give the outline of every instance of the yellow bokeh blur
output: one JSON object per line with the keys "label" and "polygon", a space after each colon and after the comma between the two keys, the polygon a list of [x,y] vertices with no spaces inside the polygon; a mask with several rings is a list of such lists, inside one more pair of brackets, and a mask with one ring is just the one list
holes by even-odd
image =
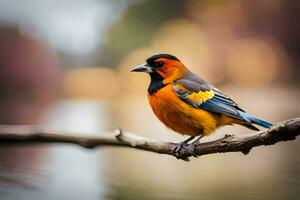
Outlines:
{"label": "yellow bokeh blur", "polygon": [[248,39],[243,39],[235,41],[230,46],[227,57],[227,76],[233,81],[240,85],[256,86],[260,86],[264,85],[269,84],[275,79],[278,73],[279,61],[272,45],[262,40],[250,38]]}
{"label": "yellow bokeh blur", "polygon": [[64,85],[63,83],[64,94],[66,98],[79,98],[96,99],[100,100],[101,99],[111,98],[116,95],[119,89],[119,82],[115,72],[111,69],[103,67],[91,67],[89,68],[77,68],[67,71],[64,78]]}

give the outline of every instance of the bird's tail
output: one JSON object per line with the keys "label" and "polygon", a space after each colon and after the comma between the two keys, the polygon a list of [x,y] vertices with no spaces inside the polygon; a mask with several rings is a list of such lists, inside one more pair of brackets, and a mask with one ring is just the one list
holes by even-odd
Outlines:
{"label": "bird's tail", "polygon": [[273,125],[270,123],[266,121],[260,119],[254,116],[244,112],[240,112],[241,115],[245,120],[246,121],[249,123],[253,123],[263,127],[266,128],[271,128]]}

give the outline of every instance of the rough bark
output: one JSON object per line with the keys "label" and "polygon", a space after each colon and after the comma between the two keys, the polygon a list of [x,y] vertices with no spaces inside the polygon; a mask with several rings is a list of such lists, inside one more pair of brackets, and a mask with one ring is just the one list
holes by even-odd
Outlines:
{"label": "rough bark", "polygon": [[[106,136],[85,136],[67,133],[48,131],[36,126],[6,125],[0,125],[0,145],[7,145],[46,143],[48,144],[53,143],[65,143],[76,144],[86,148],[92,149],[96,147],[111,146],[128,147],[163,154],[174,155],[173,150],[176,144],[177,143],[157,141],[142,137],[120,130],[116,130],[113,134],[109,134]],[[195,154],[198,156],[217,153],[234,152],[241,152],[246,155],[248,154],[253,147],[272,145],[278,142],[293,140],[300,134],[300,118],[295,118],[277,124],[273,127],[264,131],[255,132],[251,134],[241,136],[227,135],[223,138],[210,142],[202,143],[195,146]],[[190,156],[191,156],[186,148],[182,148],[179,153],[181,159],[188,161]]]}

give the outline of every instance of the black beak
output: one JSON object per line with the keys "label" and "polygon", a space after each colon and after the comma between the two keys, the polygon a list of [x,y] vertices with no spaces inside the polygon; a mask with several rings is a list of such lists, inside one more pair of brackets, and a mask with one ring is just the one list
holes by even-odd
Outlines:
{"label": "black beak", "polygon": [[146,63],[142,64],[138,66],[131,70],[131,72],[142,72],[149,73],[153,72],[152,68]]}

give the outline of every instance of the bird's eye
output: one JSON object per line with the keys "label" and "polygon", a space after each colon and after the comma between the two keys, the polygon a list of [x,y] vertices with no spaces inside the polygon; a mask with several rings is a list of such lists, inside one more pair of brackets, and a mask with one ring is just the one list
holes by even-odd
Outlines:
{"label": "bird's eye", "polygon": [[160,61],[156,63],[157,67],[163,67],[164,63],[163,61]]}

